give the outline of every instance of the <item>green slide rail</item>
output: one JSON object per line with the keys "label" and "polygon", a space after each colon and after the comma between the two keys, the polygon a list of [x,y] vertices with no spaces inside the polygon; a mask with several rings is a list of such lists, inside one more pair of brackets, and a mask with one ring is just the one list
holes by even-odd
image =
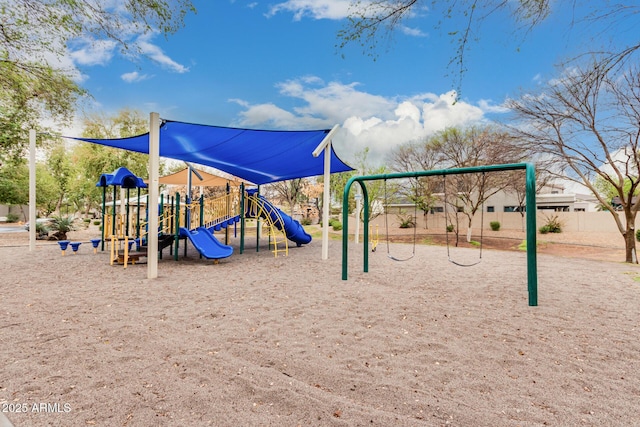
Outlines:
{"label": "green slide rail", "polygon": [[364,272],[368,272],[368,245],[369,213],[368,193],[364,181],[382,180],[431,176],[440,176],[461,174],[494,172],[525,169],[526,173],[526,225],[527,259],[528,302],[529,306],[537,306],[537,263],[536,240],[536,201],[535,197],[536,189],[535,168],[533,164],[527,163],[492,165],[450,169],[394,173],[352,177],[346,184],[343,195],[343,217],[342,222],[343,226],[342,241],[342,280],[347,280],[348,274],[348,209],[344,208],[348,205],[348,198],[351,187],[354,182],[358,183],[362,190],[364,210],[364,219],[363,258]]}

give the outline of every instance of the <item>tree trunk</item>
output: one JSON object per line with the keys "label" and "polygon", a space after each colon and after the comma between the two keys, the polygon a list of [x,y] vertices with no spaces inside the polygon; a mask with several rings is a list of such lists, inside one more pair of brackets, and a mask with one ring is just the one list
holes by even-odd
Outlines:
{"label": "tree trunk", "polygon": [[626,229],[623,235],[625,242],[625,262],[637,264],[638,262],[636,250],[635,223],[635,219],[636,213],[631,210],[625,208]]}
{"label": "tree trunk", "polygon": [[635,229],[627,227],[627,231],[623,235],[625,242],[625,262],[637,264],[638,262],[636,252],[636,248]]}

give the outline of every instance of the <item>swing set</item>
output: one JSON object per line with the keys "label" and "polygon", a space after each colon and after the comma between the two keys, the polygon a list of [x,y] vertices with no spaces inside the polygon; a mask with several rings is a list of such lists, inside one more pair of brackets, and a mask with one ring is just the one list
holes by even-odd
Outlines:
{"label": "swing set", "polygon": [[[484,202],[482,203],[481,214],[480,237],[479,256],[477,261],[469,263],[463,263],[452,259],[449,240],[450,227],[454,226],[448,222],[447,204],[448,204],[447,192],[446,175],[443,175],[444,203],[444,210],[446,225],[446,244],[448,261],[460,267],[469,267],[474,266],[480,263],[482,259],[483,229],[484,225]],[[417,236],[417,224],[414,224],[413,243],[412,253],[407,258],[400,258],[391,254],[390,247],[388,216],[387,209],[388,205],[387,178],[384,181],[384,200],[385,212],[384,221],[387,239],[386,237],[387,256],[392,260],[401,262],[411,260],[415,255],[416,244]],[[417,221],[417,203],[414,203],[414,213],[413,215],[414,221]],[[481,188],[484,188],[486,179],[483,171]],[[376,237],[375,246],[372,241],[372,253],[377,245],[377,234]]]}
{"label": "swing set", "polygon": [[[365,181],[385,180],[385,203],[387,202],[386,181],[390,179],[413,178],[429,176],[442,176],[445,181],[447,175],[455,175],[477,173],[483,173],[483,184],[485,173],[525,169],[526,175],[526,228],[527,250],[527,270],[529,306],[537,306],[537,269],[536,232],[535,169],[531,163],[519,163],[515,164],[507,164],[436,170],[373,175],[352,177],[345,186],[343,197],[343,206],[347,206],[349,194],[352,185],[356,182],[360,185],[362,191],[364,207],[364,230],[369,230],[369,211],[368,194]],[[345,208],[343,212],[342,259],[342,280],[348,280],[348,212]],[[368,254],[369,238],[368,233],[364,233],[363,272],[368,272]],[[447,254],[449,261],[458,266],[468,267],[479,263],[482,256],[482,236],[480,246],[480,257],[478,261],[470,264],[462,264],[451,259],[447,233]],[[388,236],[387,240],[387,256],[394,261],[407,261],[415,256],[415,228],[414,231],[414,244],[412,254],[406,258],[395,257],[390,254]],[[385,226],[388,234],[388,225],[385,215]],[[482,213],[482,222],[484,217]]]}

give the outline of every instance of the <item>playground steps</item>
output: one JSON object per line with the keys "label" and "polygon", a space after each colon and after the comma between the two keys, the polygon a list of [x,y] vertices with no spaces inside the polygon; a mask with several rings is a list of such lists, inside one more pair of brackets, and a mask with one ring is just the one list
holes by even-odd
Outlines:
{"label": "playground steps", "polygon": [[[140,258],[147,257],[148,248],[146,245],[142,245],[136,250],[132,250],[128,252],[127,257],[128,255],[127,263],[134,264],[139,261]],[[158,238],[158,250],[161,251],[166,248],[172,245],[174,241],[174,235],[159,235]],[[117,258],[116,260],[118,264],[125,264],[125,255],[124,250],[119,250],[117,254]]]}
{"label": "playground steps", "polygon": [[[128,260],[127,258],[127,263],[134,264],[139,261],[140,257],[146,257],[147,255],[147,251],[141,252],[132,251],[127,254]],[[125,262],[125,255],[124,250],[119,250],[117,256],[116,262],[119,264],[124,264]]]}
{"label": "playground steps", "polygon": [[[161,251],[166,248],[171,246],[174,242],[175,236],[168,234],[158,235],[158,250]],[[144,253],[145,257],[147,252],[148,246],[146,245],[141,245],[136,253]]]}

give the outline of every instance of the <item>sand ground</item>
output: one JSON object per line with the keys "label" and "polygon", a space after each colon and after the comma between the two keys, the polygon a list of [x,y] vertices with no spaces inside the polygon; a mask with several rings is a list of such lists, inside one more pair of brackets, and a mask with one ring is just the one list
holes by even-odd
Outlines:
{"label": "sand ground", "polygon": [[[245,253],[239,255],[237,238],[231,241],[237,253],[216,265],[198,257],[192,248],[176,262],[165,251],[157,279],[148,280],[146,266],[110,266],[107,253],[94,254],[88,243],[62,257],[56,243],[39,242],[35,252],[30,252],[23,235],[0,235],[0,406],[14,426],[538,426],[627,426],[637,424],[640,411],[640,269],[635,265],[541,252],[538,256],[538,306],[528,306],[526,256],[522,251],[485,249],[480,265],[463,269],[448,262],[444,246],[417,245],[415,257],[405,262],[393,262],[382,248],[370,254],[368,274],[362,271],[363,248],[349,245],[348,281],[341,278],[341,242],[331,240],[328,260],[322,261],[319,238],[307,246],[290,248],[289,256],[273,258],[264,239],[257,253],[255,240],[248,241]],[[462,262],[476,260],[478,249],[455,248],[453,255]],[[391,248],[396,257],[411,255],[414,246],[394,243]],[[572,245],[608,249],[573,237]],[[72,240],[88,237],[79,232]]]}

